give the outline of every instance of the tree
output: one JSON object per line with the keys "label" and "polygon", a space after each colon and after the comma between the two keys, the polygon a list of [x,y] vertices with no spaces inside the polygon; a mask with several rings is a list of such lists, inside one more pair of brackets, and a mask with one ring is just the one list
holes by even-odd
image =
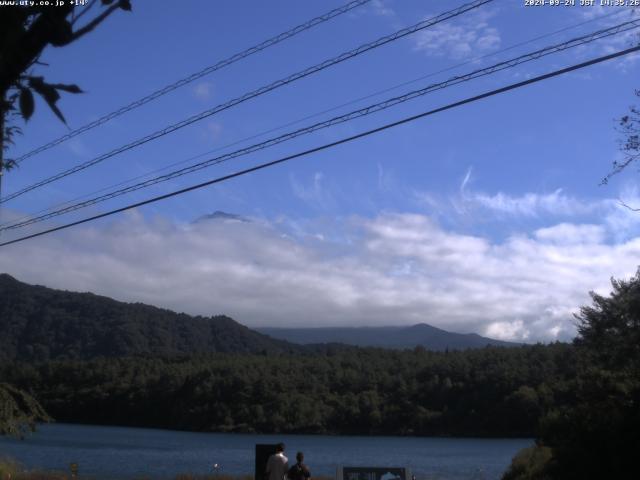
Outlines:
{"label": "tree", "polygon": [[[611,177],[621,172],[632,164],[640,159],[640,108],[637,106],[630,106],[629,113],[621,117],[618,121],[618,129],[622,136],[620,147],[624,159],[614,161],[612,171],[602,180],[605,185]],[[640,90],[636,90],[634,94],[640,98]],[[632,208],[635,210],[640,210],[636,208]]]}
{"label": "tree", "polygon": [[[607,184],[610,178],[624,170],[640,158],[640,108],[637,106],[630,106],[628,114],[622,116],[618,121],[618,129],[622,136],[620,144],[620,149],[623,154],[623,160],[613,160],[612,171],[602,180],[601,184]],[[634,40],[630,42],[631,46],[640,45],[640,35],[636,35]],[[633,208],[623,203],[623,205],[635,211],[640,211],[640,208]],[[634,6],[632,15],[639,12],[638,8]],[[636,90],[634,94],[640,98],[640,90]]]}
{"label": "tree", "polygon": [[[53,2],[49,5],[22,6],[18,5],[4,5],[0,17],[0,187],[4,171],[16,166],[14,161],[4,159],[4,152],[22,130],[13,122],[20,117],[27,122],[35,111],[34,93],[38,94],[60,120],[67,123],[57,104],[61,92],[76,94],[82,91],[76,84],[48,83],[43,76],[36,76],[32,70],[38,65],[47,65],[40,62],[40,57],[47,46],[62,47],[73,43],[92,31],[118,9],[129,11],[131,7],[130,0],[100,0],[103,10],[88,20],[98,0],[90,0],[81,6],[72,1]],[[50,419],[35,398],[3,382],[0,386],[0,434],[22,435],[28,428],[33,429],[36,422]]]}
{"label": "tree", "polygon": [[76,84],[48,83],[43,76],[35,75],[32,70],[38,65],[47,65],[40,62],[40,57],[47,46],[63,47],[80,39],[92,31],[118,9],[131,11],[130,0],[100,0],[103,10],[89,19],[98,0],[89,0],[83,5],[78,5],[73,1],[63,1],[58,4],[29,6],[11,5],[4,6],[0,18],[0,180],[3,171],[16,165],[14,161],[3,159],[3,154],[20,130],[19,126],[12,124],[16,117],[22,117],[26,122],[33,115],[35,108],[34,93],[38,94],[60,120],[66,123],[65,119],[57,104],[61,92],[76,94],[82,91]]}
{"label": "tree", "polygon": [[0,435],[13,435],[21,437],[29,430],[34,431],[36,422],[44,422],[52,420],[38,402],[29,394],[6,383],[0,383]]}
{"label": "tree", "polygon": [[[517,457],[505,479],[569,479],[637,478],[640,472],[636,457],[640,447],[640,269],[629,281],[612,279],[612,293],[607,297],[591,292],[592,305],[582,307],[577,317],[578,335],[574,342],[578,355],[578,374],[572,383],[571,394],[564,405],[560,405],[542,419],[539,426],[540,433],[535,450],[550,447],[551,455],[541,455],[532,451]],[[545,458],[544,469],[539,463]],[[526,465],[528,459],[536,464]]]}
{"label": "tree", "polygon": [[576,318],[578,322],[578,336],[575,342],[590,358],[595,364],[612,371],[635,371],[636,374],[640,372],[640,268],[636,275],[628,281],[611,279],[613,290],[608,298],[591,292],[593,306],[583,306]]}

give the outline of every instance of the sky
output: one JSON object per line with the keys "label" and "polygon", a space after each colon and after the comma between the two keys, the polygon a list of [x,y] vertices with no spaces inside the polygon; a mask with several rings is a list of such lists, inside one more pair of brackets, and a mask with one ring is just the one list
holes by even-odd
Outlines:
{"label": "sky", "polygon": [[[227,314],[247,326],[366,326],[428,324],[452,331],[526,342],[567,341],[576,335],[574,314],[590,302],[589,292],[610,293],[610,278],[631,278],[640,264],[640,214],[621,205],[640,206],[637,166],[601,183],[621,155],[616,120],[637,102],[639,56],[627,56],[450,110],[270,168],[94,222],[0,248],[0,270],[26,282],[62,289],[92,292],[125,301],[142,302],[197,315]],[[498,0],[256,98],[0,205],[1,224],[119,184],[146,178],[244,147],[288,131],[631,19],[635,13],[626,7],[530,6],[519,0]],[[53,82],[78,84],[86,93],[64,96],[58,103],[69,124],[65,127],[41,101],[7,156],[18,156],[162,87],[343,4],[339,1],[135,1],[132,13],[118,12],[91,34],[68,47],[47,49],[34,72]],[[27,160],[4,177],[3,194],[10,193],[257,88],[464,3],[460,1],[376,0],[178,89],[149,104]],[[159,195],[330,142],[525,79],[629,47],[637,38],[637,29],[433,93],[367,117],[327,129],[52,220],[0,235],[8,240]],[[205,218],[218,210],[238,217]]]}

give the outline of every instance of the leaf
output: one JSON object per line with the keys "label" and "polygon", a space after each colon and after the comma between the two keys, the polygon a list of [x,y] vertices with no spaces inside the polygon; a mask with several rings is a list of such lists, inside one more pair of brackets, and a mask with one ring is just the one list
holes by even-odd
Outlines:
{"label": "leaf", "polygon": [[53,112],[62,122],[66,124],[66,120],[56,105],[56,103],[60,98],[60,96],[54,85],[44,82],[43,77],[29,77],[29,85],[45,100]]}
{"label": "leaf", "polygon": [[12,159],[6,159],[3,164],[3,168],[7,171],[14,169],[17,165],[16,161]]}
{"label": "leaf", "polygon": [[63,46],[69,44],[73,39],[73,30],[71,24],[67,20],[63,18],[59,18],[51,21],[50,24],[49,39],[49,43],[54,46]]}
{"label": "leaf", "polygon": [[21,87],[20,90],[19,105],[21,114],[25,121],[28,121],[31,117],[34,111],[34,100],[33,95],[30,89],[28,88]]}
{"label": "leaf", "polygon": [[119,5],[120,9],[127,11],[131,11],[132,9],[131,3],[130,0],[119,0]]}
{"label": "leaf", "polygon": [[29,77],[29,85],[47,101],[47,103],[54,103],[61,98],[56,89],[54,85],[44,82],[43,77]]}
{"label": "leaf", "polygon": [[66,125],[67,123],[62,113],[55,104],[55,102],[50,102],[45,98],[49,106],[55,115]]}
{"label": "leaf", "polygon": [[66,92],[75,94],[84,93],[80,88],[80,87],[74,84],[51,84],[51,86],[58,90],[61,90]]}

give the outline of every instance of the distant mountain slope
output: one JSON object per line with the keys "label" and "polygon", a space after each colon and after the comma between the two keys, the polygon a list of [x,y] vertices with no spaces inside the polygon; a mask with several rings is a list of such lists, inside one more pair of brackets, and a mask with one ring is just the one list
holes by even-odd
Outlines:
{"label": "distant mountain slope", "polygon": [[225,212],[221,211],[216,211],[212,213],[204,215],[196,219],[193,223],[199,223],[207,221],[234,221],[239,222],[250,223],[250,220],[240,215]]}
{"label": "distant mountain slope", "polygon": [[205,317],[195,317],[139,303],[131,304],[92,294],[63,291],[22,283],[6,274],[0,274],[0,360],[43,360],[64,358],[86,359],[98,356],[114,357],[140,354],[171,355],[211,352],[287,352],[303,350],[300,346],[273,339],[252,330],[225,316]]}
{"label": "distant mountain slope", "polygon": [[255,330],[272,337],[300,344],[329,343],[333,342],[359,346],[368,346],[400,349],[413,348],[420,345],[430,350],[441,351],[447,349],[454,349],[481,348],[487,345],[500,346],[517,346],[521,344],[501,341],[483,337],[477,334],[463,334],[449,332],[423,323],[412,326],[400,327],[306,328],[259,328]]}

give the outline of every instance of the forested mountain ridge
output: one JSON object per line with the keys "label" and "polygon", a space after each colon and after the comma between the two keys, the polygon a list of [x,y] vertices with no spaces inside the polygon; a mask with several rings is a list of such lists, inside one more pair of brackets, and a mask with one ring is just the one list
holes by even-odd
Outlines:
{"label": "forested mountain ridge", "polygon": [[520,344],[487,338],[474,333],[468,334],[449,332],[427,324],[422,323],[411,326],[355,327],[286,328],[256,328],[258,332],[289,342],[301,344],[330,343],[340,343],[365,347],[376,347],[398,349],[409,349],[421,346],[429,350],[440,351],[473,348],[481,348],[488,345],[510,347],[519,346]]}
{"label": "forested mountain ridge", "polygon": [[112,357],[146,354],[153,355],[176,355],[219,352],[250,353],[280,353],[301,351],[303,347],[276,340],[252,330],[225,316],[195,317],[139,303],[126,303],[90,293],[81,293],[57,290],[23,283],[6,274],[0,275],[0,360],[44,361],[54,359],[86,359],[103,356]]}
{"label": "forested mountain ridge", "polygon": [[291,329],[268,328],[253,330],[226,316],[221,315],[210,317],[192,316],[140,303],[127,303],[94,294],[65,291],[23,283],[6,274],[0,274],[0,360],[43,361],[55,359],[88,359],[96,357],[116,357],[136,355],[160,355],[167,356],[222,352],[231,353],[280,353],[321,352],[329,348],[335,350],[349,349],[351,345],[390,348],[412,348],[419,345],[431,350],[478,348],[489,345],[500,346],[516,346],[516,344],[489,339],[475,334],[455,334],[424,324],[407,327]]}
{"label": "forested mountain ridge", "polygon": [[564,403],[574,389],[575,365],[574,347],[560,343],[509,348],[491,347],[448,352],[434,352],[423,349],[395,350],[353,347],[349,349],[310,354],[264,355],[214,353],[174,358],[140,357],[53,361],[44,363],[0,362],[0,378],[35,396],[55,419],[62,422],[150,427],[201,431],[270,433],[480,436],[532,436],[540,418]]}

